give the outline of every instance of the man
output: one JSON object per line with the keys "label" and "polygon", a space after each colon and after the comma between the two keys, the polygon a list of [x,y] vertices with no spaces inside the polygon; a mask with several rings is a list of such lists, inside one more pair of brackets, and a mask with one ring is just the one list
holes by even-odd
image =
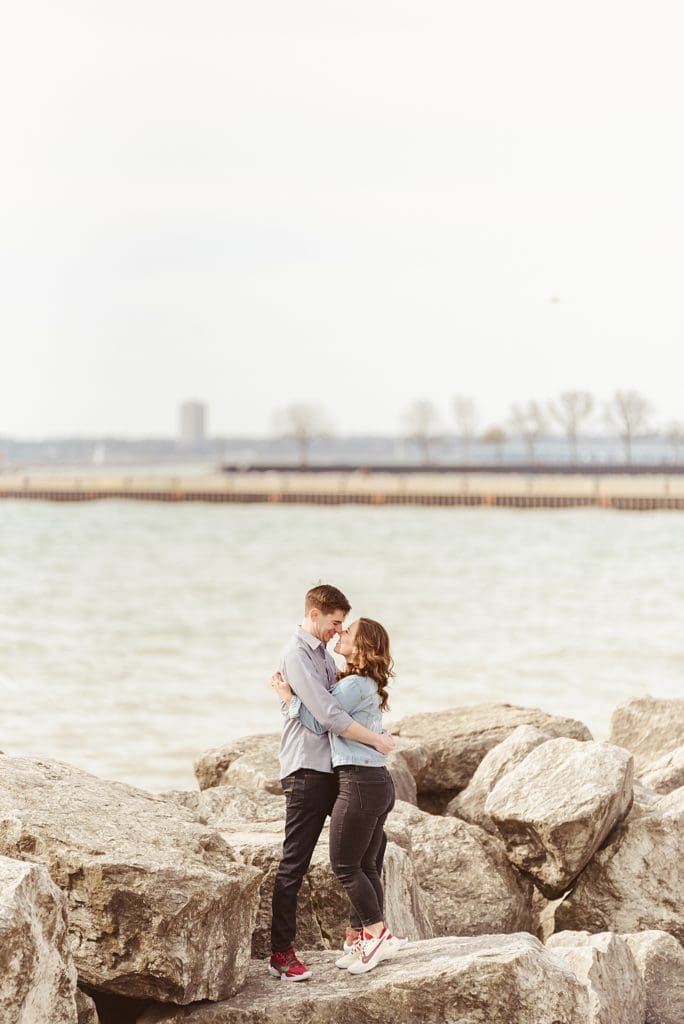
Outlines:
{"label": "man", "polygon": [[[283,705],[284,722],[280,750],[280,779],[286,799],[285,840],[273,891],[270,974],[283,980],[302,981],[311,977],[311,972],[297,957],[293,947],[296,931],[297,896],[327,815],[331,813],[337,794],[336,778],[333,773],[328,735],[314,733],[306,729],[297,718],[290,718]],[[329,692],[336,680],[337,667],[326,645],[340,631],[351,606],[343,593],[333,586],[319,585],[308,591],[305,598],[304,619],[291,638],[283,654],[281,670],[293,690],[320,723],[336,735],[370,745],[383,754],[389,754],[395,742],[386,734],[376,734],[353,720]]]}

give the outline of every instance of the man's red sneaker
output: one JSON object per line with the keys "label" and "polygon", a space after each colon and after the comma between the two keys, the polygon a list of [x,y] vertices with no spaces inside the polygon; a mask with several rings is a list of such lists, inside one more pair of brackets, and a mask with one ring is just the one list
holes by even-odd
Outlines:
{"label": "man's red sneaker", "polygon": [[268,970],[271,975],[282,980],[298,982],[306,980],[310,978],[312,973],[297,957],[294,950],[291,946],[289,949],[282,952],[274,951],[272,953]]}

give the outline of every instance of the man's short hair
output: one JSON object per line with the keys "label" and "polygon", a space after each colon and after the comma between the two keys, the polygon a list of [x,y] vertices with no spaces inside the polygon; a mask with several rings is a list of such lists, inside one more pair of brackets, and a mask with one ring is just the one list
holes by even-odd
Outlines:
{"label": "man's short hair", "polygon": [[351,606],[344,594],[335,586],[320,584],[306,592],[305,600],[305,615],[308,615],[312,608],[317,608],[324,614],[330,614],[338,609],[343,611],[345,615],[349,613]]}

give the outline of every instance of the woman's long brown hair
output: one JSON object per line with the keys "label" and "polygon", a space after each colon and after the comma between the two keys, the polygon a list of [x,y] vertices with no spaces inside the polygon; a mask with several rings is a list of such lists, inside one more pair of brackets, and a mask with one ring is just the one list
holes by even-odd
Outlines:
{"label": "woman's long brown hair", "polygon": [[357,631],[354,643],[355,650],[347,662],[347,668],[337,676],[340,679],[353,674],[370,677],[375,681],[381,701],[380,711],[389,711],[387,687],[394,674],[388,633],[379,622],[365,618],[359,618]]}

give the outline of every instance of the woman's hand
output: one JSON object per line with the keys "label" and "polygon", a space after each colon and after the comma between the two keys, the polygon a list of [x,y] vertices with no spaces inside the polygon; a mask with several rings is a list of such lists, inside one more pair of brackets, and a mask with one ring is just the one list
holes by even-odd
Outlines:
{"label": "woman's hand", "polygon": [[293,692],[289,685],[280,672],[276,671],[271,678],[270,684],[284,703],[289,706],[293,695]]}

